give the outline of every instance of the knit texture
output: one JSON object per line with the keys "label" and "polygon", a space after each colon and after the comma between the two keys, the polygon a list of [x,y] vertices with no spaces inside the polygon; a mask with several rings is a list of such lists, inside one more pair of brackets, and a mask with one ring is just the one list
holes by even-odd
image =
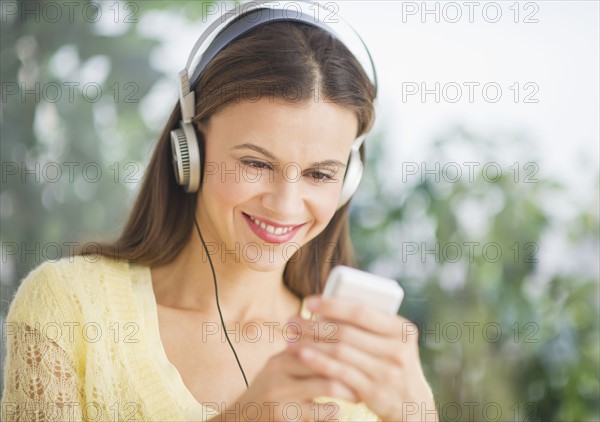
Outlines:
{"label": "knit texture", "polygon": [[[19,287],[10,306],[6,321],[6,354],[1,412],[3,421],[105,421],[109,420],[150,421],[207,421],[216,413],[192,399],[174,366],[157,360],[156,345],[152,340],[160,336],[148,321],[148,308],[138,293],[141,285],[151,283],[149,267],[97,256],[79,256],[43,263],[28,274]],[[337,399],[321,397],[316,400],[321,403],[332,402],[339,406],[338,421],[380,421],[364,404],[356,404]]]}

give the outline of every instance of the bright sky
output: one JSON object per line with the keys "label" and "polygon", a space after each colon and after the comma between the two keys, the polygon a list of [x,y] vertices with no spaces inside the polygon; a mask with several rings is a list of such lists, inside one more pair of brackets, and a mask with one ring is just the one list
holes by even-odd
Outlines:
{"label": "bright sky", "polygon": [[[498,129],[523,128],[536,139],[540,156],[540,174],[556,175],[582,194],[594,192],[594,174],[583,174],[578,168],[578,157],[586,156],[593,168],[599,168],[599,1],[475,2],[470,23],[468,2],[425,2],[429,11],[439,10],[439,24],[434,13],[422,15],[424,2],[376,1],[339,2],[341,15],[359,31],[374,56],[381,83],[382,124],[391,128],[392,135],[388,138],[396,154],[404,161],[420,161],[423,143],[431,140],[447,122],[462,121],[487,133]],[[423,104],[419,95],[407,95],[407,82],[426,83],[426,89],[434,89],[436,81],[440,83],[440,93],[446,92],[437,104],[433,94],[427,95]],[[503,95],[497,103],[486,102],[481,88],[489,82],[499,84]],[[474,102],[469,104],[467,85],[463,82],[480,82],[473,88]],[[457,93],[454,82],[462,87],[462,97],[457,103],[450,103]],[[519,82],[520,102],[514,103],[515,82]],[[502,14],[496,23],[488,22],[496,19],[497,4]],[[539,103],[524,103],[528,94]],[[488,89],[488,99],[492,99],[495,94],[493,87]],[[457,19],[459,9],[463,16],[455,23],[449,22]]]}

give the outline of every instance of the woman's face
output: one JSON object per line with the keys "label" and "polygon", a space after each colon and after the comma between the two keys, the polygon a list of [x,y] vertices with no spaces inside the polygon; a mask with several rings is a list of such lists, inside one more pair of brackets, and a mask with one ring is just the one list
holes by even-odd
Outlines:
{"label": "woman's face", "polygon": [[335,213],[351,146],[357,134],[358,120],[353,112],[331,102],[315,101],[299,104],[264,98],[256,102],[245,101],[229,105],[211,118],[207,125],[201,128],[205,138],[205,179],[199,195],[197,217],[212,258],[227,263],[247,265],[258,271],[280,270],[298,249],[322,232]]}

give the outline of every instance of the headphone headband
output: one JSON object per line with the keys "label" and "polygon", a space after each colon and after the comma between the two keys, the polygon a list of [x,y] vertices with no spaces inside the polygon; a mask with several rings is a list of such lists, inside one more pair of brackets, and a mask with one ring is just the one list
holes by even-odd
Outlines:
{"label": "headphone headband", "polygon": [[[376,89],[378,84],[376,70],[370,53],[360,35],[345,21],[339,16],[328,17],[333,12],[320,4],[309,1],[268,1],[246,1],[242,2],[222,16],[216,16],[196,42],[187,60],[185,69],[188,75],[190,90],[195,86],[208,63],[225,47],[251,30],[270,22],[277,21],[296,21],[321,28],[334,36],[346,46],[358,61]],[[190,74],[191,66],[197,56],[201,57]]]}
{"label": "headphone headband", "polygon": [[[180,128],[171,131],[173,162],[177,182],[184,187],[187,192],[195,192],[199,188],[201,176],[200,171],[201,159],[197,139],[191,121],[195,111],[195,93],[194,88],[206,67],[219,52],[251,30],[268,23],[278,21],[290,21],[303,23],[323,29],[341,42],[357,60],[375,88],[375,96],[377,92],[377,76],[371,55],[363,40],[351,26],[329,9],[317,3],[305,0],[293,1],[244,1],[221,16],[216,16],[203,32],[195,44],[189,56],[185,67],[179,74],[181,116]],[[367,135],[363,134],[353,142],[339,200],[338,209],[348,202],[358,187],[363,173],[363,164],[360,158],[359,149]],[[196,62],[193,72],[189,72],[193,62]]]}

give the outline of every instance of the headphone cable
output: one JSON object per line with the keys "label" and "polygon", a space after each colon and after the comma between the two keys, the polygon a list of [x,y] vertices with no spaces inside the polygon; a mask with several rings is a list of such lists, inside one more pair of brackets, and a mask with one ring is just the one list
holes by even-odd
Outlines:
{"label": "headphone cable", "polygon": [[203,245],[204,249],[207,254],[212,272],[213,276],[215,292],[216,302],[222,326],[227,340],[234,355],[243,377],[247,388],[248,388],[248,383],[247,378],[238,357],[236,352],[230,340],[227,332],[222,314],[220,307],[218,296],[218,290],[215,270],[209,253],[208,252],[207,247],[202,236],[200,229],[195,217],[194,218],[194,222],[198,233]]}

